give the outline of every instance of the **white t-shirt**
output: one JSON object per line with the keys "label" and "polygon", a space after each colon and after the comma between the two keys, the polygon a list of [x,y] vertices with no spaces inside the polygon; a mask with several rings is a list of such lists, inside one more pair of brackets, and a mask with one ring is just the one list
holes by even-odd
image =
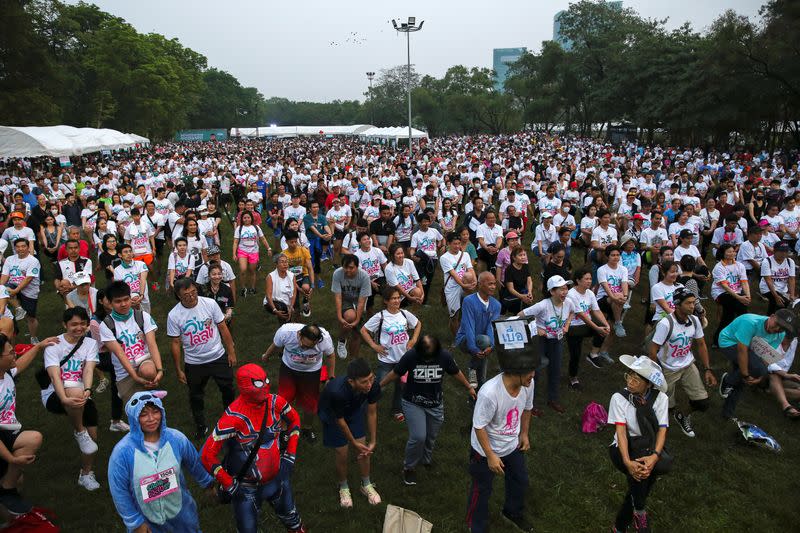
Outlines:
{"label": "white t-shirt", "polygon": [[189,364],[205,364],[216,360],[226,354],[217,325],[226,319],[219,306],[213,299],[200,296],[196,306],[190,309],[185,307],[180,302],[169,312],[167,320],[167,336],[172,337],[180,337],[183,346],[185,362]]}
{"label": "white t-shirt", "polygon": [[570,313],[574,312],[573,302],[569,299],[566,299],[561,306],[555,306],[551,298],[546,298],[529,307],[523,309],[523,314],[528,317],[532,316],[536,318],[536,327],[545,330],[547,338],[554,339],[559,339],[563,338],[563,328],[569,318]]}
{"label": "white t-shirt", "polygon": [[424,252],[430,257],[437,257],[437,245],[443,238],[440,232],[432,228],[428,228],[428,230],[424,232],[420,230],[416,232],[412,235],[410,246],[411,247]]}
{"label": "white t-shirt", "polygon": [[[381,330],[379,344],[387,349],[387,355],[378,355],[378,360],[387,363],[395,363],[399,361],[402,356],[407,350],[407,345],[412,333],[419,320],[411,313],[402,309],[394,315],[385,309],[369,318],[364,327],[371,332],[376,332],[380,326]],[[381,326],[381,317],[383,321]]]}
{"label": "white t-shirt", "polygon": [[669,329],[670,318],[665,318],[658,322],[653,338],[653,342],[661,346],[658,352],[658,359],[663,368],[670,371],[677,371],[687,367],[694,362],[694,358],[691,349],[693,339],[703,338],[704,334],[699,319],[693,316],[689,317],[688,325],[679,322],[673,313],[672,317],[673,329],[670,339],[666,339]]}
{"label": "white t-shirt", "polygon": [[3,264],[2,275],[9,275],[7,284],[21,284],[27,277],[31,278],[30,282],[22,289],[21,294],[29,298],[34,299],[38,297],[40,288],[40,281],[39,276],[40,268],[40,261],[30,254],[22,260],[18,255],[10,255]]}
{"label": "white t-shirt", "polygon": [[628,274],[627,270],[620,261],[616,269],[612,269],[608,263],[600,267],[597,272],[598,285],[599,285],[597,296],[598,300],[607,295],[605,288],[601,283],[606,282],[608,285],[612,293],[622,293],[622,283],[628,281]]}
{"label": "white t-shirt", "polygon": [[[98,350],[98,342],[90,338],[84,338],[82,343],[69,360],[60,367],[60,377],[64,388],[84,388],[83,377],[84,363],[88,361],[98,363],[99,359]],[[57,367],[62,359],[71,352],[75,345],[68,343],[63,334],[58,336],[59,343],[46,348],[44,352],[44,368]],[[49,387],[41,391],[41,398],[44,405],[51,395],[55,392],[52,382]]]}
{"label": "white t-shirt", "polygon": [[680,260],[683,256],[688,255],[693,257],[696,259],[700,257],[700,253],[695,245],[689,245],[688,247],[678,246],[674,249],[674,258],[675,262],[680,262]]}
{"label": "white t-shirt", "polygon": [[249,254],[258,253],[259,249],[258,243],[263,236],[263,232],[259,226],[248,225],[250,226],[238,226],[234,232],[234,238],[239,239],[238,250]]}
{"label": "white t-shirt", "polygon": [[478,239],[483,238],[486,245],[495,244],[497,243],[497,239],[502,236],[502,229],[500,225],[496,224],[490,228],[486,223],[482,223],[478,228],[476,232],[476,238]]}
{"label": "white t-shirt", "polygon": [[791,368],[795,355],[798,343],[798,339],[794,338],[785,350],[782,343],[777,349],[780,352],[785,354],[785,357],[779,361],[768,366],[768,371],[772,373],[780,371],[789,372]]}
{"label": "white t-shirt", "polygon": [[592,231],[591,237],[591,241],[596,241],[600,244],[604,246],[611,245],[614,241],[618,241],[618,235],[617,231],[614,227],[610,226],[606,229],[604,229],[598,225]]}
{"label": "white t-shirt", "polygon": [[142,298],[142,302],[149,302],[149,293],[146,281],[143,287],[140,278],[140,274],[149,270],[147,266],[144,262],[137,260],[133,260],[129,268],[125,266],[121,263],[114,268],[114,279],[123,281],[130,286],[131,293],[138,293]]}
{"label": "white t-shirt", "polygon": [[640,243],[644,244],[646,247],[650,247],[663,244],[669,240],[667,230],[662,227],[656,228],[649,227],[642,231],[640,237]]}
{"label": "white t-shirt", "polygon": [[744,265],[746,270],[749,271],[753,269],[753,266],[749,260],[754,260],[758,263],[762,263],[767,256],[767,251],[764,245],[760,240],[755,246],[748,240],[740,245],[737,255],[736,260]]}
{"label": "white t-shirt", "polygon": [[478,397],[473,412],[471,439],[471,447],[482,456],[486,456],[485,452],[478,441],[475,429],[484,429],[488,434],[490,446],[493,452],[502,458],[513,452],[518,447],[522,416],[522,411],[529,411],[533,408],[534,388],[534,381],[527,387],[522,387],[516,397],[512,397],[506,389],[502,379],[503,374],[501,373],[485,382],[478,392]]}
{"label": "white t-shirt", "polygon": [[726,292],[718,283],[722,281],[727,281],[731,290],[735,293],[740,294],[742,290],[742,280],[747,281],[747,275],[745,267],[742,263],[736,262],[730,265],[726,265],[719,261],[712,270],[713,282],[711,288],[711,297],[716,300],[720,295]]}
{"label": "white t-shirt", "polygon": [[371,246],[369,250],[366,252],[360,248],[354,252],[360,262],[360,267],[369,275],[371,280],[374,280],[384,276],[384,273],[382,267],[387,261],[387,260],[383,252],[377,247]]}
{"label": "white t-shirt", "polygon": [[181,257],[176,253],[169,253],[168,266],[168,270],[175,270],[177,278],[183,277],[189,270],[193,270],[195,267],[195,256],[191,254],[187,253],[185,257]]}
{"label": "white t-shirt", "polygon": [[[608,423],[613,425],[622,424],[627,426],[627,430],[631,437],[641,436],[641,432],[636,415],[636,407],[630,402],[620,393],[614,393],[611,398],[608,411]],[[658,394],[653,405],[653,409],[655,413],[660,427],[668,427],[669,423],[668,410],[669,401],[667,395],[653,389],[649,394]],[[617,438],[615,432],[613,442],[616,447],[617,444]]]}
{"label": "white t-shirt", "polygon": [[662,282],[659,282],[652,287],[650,293],[651,301],[655,306],[655,312],[652,321],[657,322],[664,318],[668,315],[661,306],[656,303],[657,300],[664,300],[673,312],[675,308],[673,301],[673,296],[676,291],[683,286],[679,283],[675,283],[672,285],[667,285]]}
{"label": "white t-shirt", "polygon": [[[282,278],[278,273],[276,269],[268,274],[272,281],[273,286],[272,295],[271,294],[273,301],[279,301],[289,306],[295,289],[295,274],[287,270],[285,278]],[[266,296],[264,302],[266,305]]]}
{"label": "white t-shirt", "polygon": [[298,333],[304,326],[304,324],[296,323],[283,324],[276,332],[273,341],[276,347],[283,348],[282,361],[286,366],[293,370],[305,372],[314,372],[321,369],[323,358],[333,354],[333,343],[330,335],[324,328],[320,328],[323,337],[316,345],[310,348],[304,348],[300,343]]}
{"label": "white t-shirt", "polygon": [[465,273],[473,268],[469,254],[465,252],[458,252],[458,254],[453,254],[446,252],[441,256],[439,261],[444,277],[447,281],[444,288],[446,293],[452,291],[461,290],[461,286],[451,277],[450,271],[455,270],[455,274],[461,279]]}
{"label": "white t-shirt", "polygon": [[796,271],[795,263],[792,259],[787,257],[782,263],[778,263],[774,257],[767,257],[761,264],[761,280],[759,285],[759,289],[762,294],[770,292],[764,276],[771,276],[773,284],[777,292],[781,294],[788,295],[788,280],[795,277]]}
{"label": "white t-shirt", "polygon": [[13,378],[17,372],[17,368],[13,368],[4,374],[0,380],[0,428],[5,430],[16,431],[22,428],[16,416],[16,386]]}
{"label": "white t-shirt", "polygon": [[[116,334],[116,338],[107,326],[101,322],[99,330],[101,342],[115,341],[119,342],[129,362],[135,369],[144,361],[151,358],[145,337],[146,334],[157,329],[156,323],[148,313],[142,311],[144,331],[139,328],[134,316],[134,312],[130,312],[130,317],[123,321],[114,319]],[[116,380],[120,381],[128,376],[124,368],[115,355],[111,357],[115,372]]]}
{"label": "white t-shirt", "polygon": [[134,223],[129,224],[125,231],[124,239],[129,242],[132,248],[134,256],[138,256],[152,253],[153,251],[150,245],[149,237],[154,234],[153,227],[142,219],[138,225]]}
{"label": "white t-shirt", "polygon": [[385,268],[384,273],[386,277],[387,286],[399,286],[406,292],[410,291],[415,285],[416,281],[420,279],[414,264],[410,259],[404,258],[403,265],[397,265],[393,263],[388,263]]}
{"label": "white t-shirt", "polygon": [[599,311],[599,307],[596,296],[591,290],[587,290],[581,295],[574,287],[569,290],[567,296],[567,300],[571,302],[574,315],[571,323],[571,327],[580,326],[585,324],[584,320],[579,317],[577,313],[588,313],[591,315],[591,311]]}

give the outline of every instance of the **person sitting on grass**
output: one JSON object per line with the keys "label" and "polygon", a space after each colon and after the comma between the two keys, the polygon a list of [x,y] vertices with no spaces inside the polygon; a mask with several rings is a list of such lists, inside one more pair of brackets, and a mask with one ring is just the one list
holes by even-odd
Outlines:
{"label": "person sitting on grass", "polygon": [[769,378],[769,391],[775,398],[781,407],[784,416],[792,420],[800,420],[800,410],[789,401],[797,403],[800,399],[800,375],[796,373],[791,373],[790,370],[795,357],[798,341],[797,337],[786,336],[778,349],[786,356],[781,360],[768,366]]}

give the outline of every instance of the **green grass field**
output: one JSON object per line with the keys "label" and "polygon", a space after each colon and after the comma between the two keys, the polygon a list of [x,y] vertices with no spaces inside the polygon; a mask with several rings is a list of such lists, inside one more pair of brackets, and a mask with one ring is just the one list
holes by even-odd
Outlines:
{"label": "green grass field", "polygon": [[[778,440],[785,450],[779,454],[743,445],[735,425],[720,418],[721,398],[712,390],[710,411],[694,417],[697,439],[686,438],[675,426],[669,429],[667,445],[676,457],[675,470],[656,485],[649,501],[653,530],[682,532],[797,531],[795,509],[798,481],[794,467],[800,459],[800,426],[784,419],[773,399],[761,392],[748,391],[740,405],[738,416],[762,426]],[[549,409],[531,424],[531,449],[527,457],[531,483],[526,503],[528,515],[542,532],[608,531],[625,491],[625,478],[611,466],[606,449],[612,438],[610,429],[591,436],[580,432],[580,416],[587,403],[594,400],[606,406],[612,393],[623,385],[621,364],[597,371],[583,360],[580,368],[584,392],[572,392],[562,378],[562,402],[569,410],[562,416]],[[106,475],[108,456],[120,435],[108,432],[109,392],[95,396],[101,419],[96,474],[103,488],[91,494],[78,486],[79,453],[66,418],[46,413],[31,369],[18,383],[18,415],[25,428],[40,430],[46,439],[37,460],[25,475],[24,495],[31,501],[56,512],[64,532],[124,532],[108,492]],[[402,458],[407,434],[405,425],[389,419],[387,404],[380,407],[377,450],[374,457],[372,477],[384,501],[414,510],[433,523],[435,533],[463,532],[469,478],[466,469],[469,444],[466,392],[451,379],[445,384],[446,419],[434,454],[435,470],[420,470],[418,486],[409,488],[401,483]],[[309,530],[315,533],[381,532],[386,504],[373,508],[354,490],[354,509],[339,510],[331,452],[322,447],[321,440],[314,444],[300,443],[293,483],[298,508]],[[235,313],[233,331],[240,363],[258,361],[277,328],[275,320],[262,309],[263,281],[256,296],[239,302]],[[165,331],[166,314],[176,302],[170,294],[151,292],[165,375],[167,423],[191,436],[193,430],[185,387],[176,381]],[[443,277],[438,271],[429,307],[411,310],[423,321],[423,332],[439,335],[445,345],[451,344],[446,312],[437,295]],[[40,338],[61,333],[61,304],[53,290],[50,269],[40,301]],[[199,505],[204,532],[236,531],[230,509],[208,501],[190,480]],[[334,326],[333,303],[329,290],[332,268],[330,262],[323,263],[323,278],[328,286],[315,294],[312,319],[325,326]],[[611,354],[636,353],[642,338],[640,288],[632,301],[637,302],[626,319],[629,335]],[[510,530],[500,516],[503,494],[503,480],[496,480],[491,510],[495,532]],[[206,408],[210,422],[222,411],[218,391],[209,384]],[[283,531],[266,504],[262,514],[264,531]],[[276,391],[278,358],[267,365]],[[709,307],[709,333],[716,327],[717,309]],[[720,354],[712,353],[712,363],[718,370],[725,367]],[[357,467],[353,463],[350,480],[353,487],[358,485]],[[757,299],[757,311],[765,313],[765,304]],[[270,262],[260,273],[261,279],[273,267]],[[456,354],[459,364],[465,367],[464,355]],[[363,346],[361,355],[375,360]],[[224,223],[225,235],[230,239],[230,226]]]}

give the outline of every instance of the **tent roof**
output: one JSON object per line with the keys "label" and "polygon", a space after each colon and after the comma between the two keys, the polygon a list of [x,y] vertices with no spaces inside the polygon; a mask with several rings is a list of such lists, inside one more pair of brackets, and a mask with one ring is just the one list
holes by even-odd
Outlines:
{"label": "tent roof", "polygon": [[[401,126],[395,126],[393,127],[374,127],[361,132],[359,135],[363,137],[380,138],[408,138],[408,128]],[[427,132],[412,128],[412,138],[427,138],[428,136]]]}
{"label": "tent roof", "polygon": [[138,136],[133,137],[112,129],[78,128],[70,126],[60,125],[41,127],[22,127],[0,126],[0,157],[30,157],[47,156],[54,157],[80,155],[105,150],[114,150],[132,147],[136,145],[149,143],[148,139]]}
{"label": "tent roof", "polygon": [[231,136],[254,137],[280,137],[306,135],[358,135],[363,131],[373,127],[370,125],[322,125],[320,126],[267,126],[256,128],[232,128],[231,132]]}

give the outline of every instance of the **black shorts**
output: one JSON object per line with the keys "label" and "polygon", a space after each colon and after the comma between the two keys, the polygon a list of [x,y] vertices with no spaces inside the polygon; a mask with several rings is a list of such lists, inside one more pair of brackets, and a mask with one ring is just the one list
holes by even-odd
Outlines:
{"label": "black shorts", "polygon": [[344,240],[345,237],[347,233],[345,230],[342,230],[334,229],[334,239],[337,240]]}
{"label": "black shorts", "polygon": [[160,258],[163,254],[163,251],[165,247],[166,241],[167,240],[161,239],[155,239],[155,255]]}
{"label": "black shorts", "polygon": [[[98,413],[93,399],[89,398],[84,405],[82,420],[83,425],[86,427],[97,427],[98,423]],[[49,397],[45,405],[47,411],[56,414],[67,414],[57,394],[52,393]]]}
{"label": "black shorts", "polygon": [[[0,441],[5,445],[9,452],[13,454],[13,449],[15,442],[23,430],[19,430],[13,431],[4,429],[0,429]],[[4,476],[7,470],[8,464],[5,460],[0,459],[0,477]]]}
{"label": "black shorts", "polygon": [[37,313],[38,299],[29,298],[21,293],[20,292],[17,296],[20,305],[26,312],[28,316],[32,318],[36,318]]}
{"label": "black shorts", "polygon": [[613,312],[610,304],[608,298],[605,296],[598,300],[598,306],[601,312],[607,317],[613,317]]}

